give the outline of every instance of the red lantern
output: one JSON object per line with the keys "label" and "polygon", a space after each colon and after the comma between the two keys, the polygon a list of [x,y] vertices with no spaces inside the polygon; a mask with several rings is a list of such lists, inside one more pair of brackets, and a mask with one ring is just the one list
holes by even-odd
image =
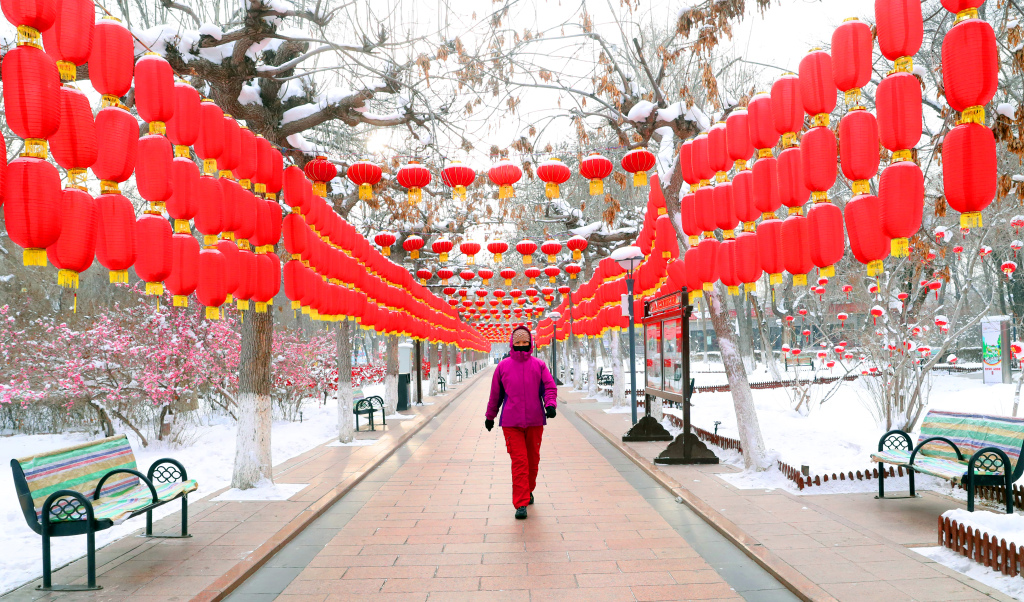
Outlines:
{"label": "red lantern", "polygon": [[232,296],[238,288],[240,282],[239,251],[234,242],[229,240],[221,240],[217,242],[216,247],[224,257],[225,264],[224,281],[224,290],[226,294],[226,302],[230,304],[233,300]]}
{"label": "red lantern", "polygon": [[748,130],[751,142],[758,151],[758,158],[772,157],[771,150],[778,142],[780,135],[775,126],[772,110],[772,101],[770,95],[766,93],[761,93],[754,96],[748,104],[747,112]]}
{"label": "red lantern", "polygon": [[135,64],[135,107],[140,117],[149,124],[150,134],[165,134],[165,123],[173,117],[175,107],[174,84],[174,72],[169,63],[156,53],[148,52]]}
{"label": "red lantern", "polygon": [[496,264],[501,262],[503,253],[507,252],[509,246],[506,242],[499,240],[488,242],[487,247],[488,251],[494,255],[494,261]]}
{"label": "red lantern", "polygon": [[782,222],[781,233],[783,263],[786,269],[793,277],[793,286],[807,286],[807,273],[814,267],[811,259],[809,234],[808,229],[808,219],[801,215],[791,215]]}
{"label": "red lantern", "polygon": [[566,273],[570,274],[570,279],[577,279],[577,275],[582,272],[582,266],[573,262],[572,264],[568,264],[565,268]]}
{"label": "red lantern", "polygon": [[95,200],[84,190],[68,187],[62,191],[61,207],[62,225],[60,236],[57,241],[46,249],[46,256],[58,270],[58,283],[61,287],[78,289],[79,284],[79,274],[92,266],[95,250],[98,217]]}
{"label": "red lantern", "polygon": [[738,275],[737,264],[737,249],[735,240],[726,240],[720,244],[717,254],[717,266],[718,274],[722,282],[727,288],[729,295],[735,296],[739,294],[739,286],[741,282]]}
{"label": "red lantern", "polygon": [[710,167],[715,173],[717,182],[725,182],[727,178],[726,172],[733,167],[733,161],[729,155],[728,144],[727,125],[723,122],[718,122],[709,129],[707,142],[708,162]]}
{"label": "red lantern", "polygon": [[283,270],[283,277],[286,297],[291,301],[291,306],[293,310],[299,309],[306,290],[306,269],[299,261],[291,260],[286,263]]}
{"label": "red lantern", "polygon": [[713,202],[715,223],[718,228],[722,229],[725,238],[730,239],[734,237],[734,230],[737,225],[737,220],[734,202],[734,185],[729,182],[720,182],[713,189]]}
{"label": "red lantern", "polygon": [[510,268],[503,268],[499,273],[504,280],[505,286],[509,286],[511,284],[511,280],[516,276],[517,272]]}
{"label": "red lantern", "polygon": [[27,32],[23,30],[19,32],[19,43],[23,43],[20,38],[29,38],[37,47],[39,33],[48,29],[54,24],[57,12],[57,3],[53,0],[5,0],[1,3],[3,13],[9,22],[17,26],[34,30]]}
{"label": "red lantern", "polygon": [[204,235],[204,245],[214,245],[217,237],[223,230],[224,221],[223,207],[225,203],[221,186],[217,180],[208,175],[203,175],[198,179],[197,194],[197,212],[195,216],[195,225],[198,231]]}
{"label": "red lantern", "polygon": [[[775,213],[781,205],[781,199],[778,186],[778,166],[777,159],[771,156],[760,158],[756,161],[752,170],[753,196],[753,202],[756,209],[762,213],[762,220],[775,219]],[[768,149],[769,155],[772,149]]]}
{"label": "red lantern", "polygon": [[[63,81],[75,81],[77,77],[77,66],[87,63],[91,51],[95,19],[95,6],[90,0],[57,0],[54,4],[56,8],[56,16],[52,26],[42,31],[42,35],[45,51],[54,59]],[[49,2],[37,3],[38,8],[44,6]]]}
{"label": "red lantern", "polygon": [[811,260],[819,269],[819,274],[824,277],[834,276],[834,265],[842,259],[845,251],[845,243],[842,211],[837,207],[829,203],[812,204],[807,213],[809,243]]}
{"label": "red lantern", "polygon": [[359,187],[359,200],[372,200],[372,194],[373,186],[379,182],[382,176],[382,170],[378,165],[365,161],[357,161],[350,166],[346,172],[348,179]]}
{"label": "red lantern", "polygon": [[[441,171],[442,181],[444,185],[452,189],[452,200],[455,201],[459,200],[466,201],[466,188],[474,182],[476,174],[474,170],[458,161],[453,161]],[[497,165],[491,170],[497,169]]]}
{"label": "red lantern", "polygon": [[736,276],[745,285],[745,289],[748,293],[756,289],[756,283],[761,277],[763,273],[759,253],[758,236],[752,232],[741,232],[736,238],[735,254]]}
{"label": "red lantern", "polygon": [[859,101],[861,88],[868,83],[872,70],[872,35],[869,25],[855,18],[849,18],[833,31],[831,48],[833,80],[837,88],[844,93],[847,106],[855,106]]}
{"label": "red lantern", "polygon": [[897,71],[909,72],[913,70],[912,56],[919,50],[923,40],[923,20],[921,6],[919,0],[875,0],[876,33],[881,54],[894,62]]}
{"label": "red lantern", "polygon": [[690,193],[694,192],[699,182],[699,179],[694,171],[693,164],[693,138],[685,141],[680,145],[679,154],[679,158],[677,164],[683,178],[690,186]]}
{"label": "red lantern", "polygon": [[705,238],[697,247],[698,253],[698,260],[693,262],[687,261],[688,267],[694,267],[701,281],[703,290],[712,292],[714,283],[719,280],[718,265],[718,254],[721,244],[717,239],[711,238]]}
{"label": "red lantern", "polygon": [[248,191],[252,189],[251,180],[256,173],[257,165],[256,137],[248,127],[244,126],[240,126],[239,139],[239,161],[233,173],[238,180],[242,188]]}
{"label": "red lantern", "polygon": [[60,81],[54,61],[41,50],[33,46],[21,45],[9,51],[3,58],[2,69],[4,107],[7,123],[14,133],[26,141],[25,155],[45,159],[47,155],[45,140],[55,134],[59,128],[61,114]]}
{"label": "red lantern", "polygon": [[409,204],[412,205],[419,203],[422,199],[422,188],[426,187],[431,181],[431,176],[429,170],[417,161],[411,161],[398,169],[396,178],[399,184],[409,190],[407,195]]}
{"label": "red lantern", "polygon": [[[275,200],[282,187],[283,181],[283,154],[276,148],[270,147],[269,153],[270,157],[269,160],[270,176],[266,183],[266,198],[269,200]],[[279,263],[276,270],[279,271]]]}
{"label": "red lantern", "polygon": [[241,215],[239,209],[239,198],[244,192],[237,183],[227,177],[221,177],[217,182],[221,190],[221,197],[222,201],[221,210],[222,221],[221,228],[226,238],[232,238],[234,232],[241,224]]}
{"label": "red lantern", "polygon": [[191,159],[183,157],[176,157],[172,160],[171,169],[171,196],[167,199],[166,208],[168,215],[175,219],[174,228],[175,233],[190,233],[189,221],[197,215],[198,207],[199,169]]}
{"label": "red lantern", "polygon": [[627,172],[633,174],[633,186],[638,187],[647,185],[647,172],[655,167],[656,160],[655,155],[646,149],[637,147],[626,153],[621,160],[621,167]]}
{"label": "red lantern", "polygon": [[730,158],[734,161],[734,165],[737,171],[742,171],[748,169],[746,164],[755,150],[750,138],[748,113],[746,109],[735,109],[726,120],[727,146]]}
{"label": "red lantern", "polygon": [[968,18],[953,26],[944,36],[942,46],[942,62],[943,88],[950,107],[963,114],[961,120],[985,125],[984,106],[991,101],[997,89],[999,60],[995,35],[991,26],[985,21],[975,18]]}
{"label": "red lantern", "polygon": [[691,164],[694,175],[698,178],[700,187],[706,185],[716,175],[710,164],[708,148],[708,134],[702,132],[695,137],[692,142],[692,147]]}
{"label": "red lantern", "polygon": [[561,271],[557,266],[550,265],[545,267],[543,271],[549,278],[549,282],[554,282]]}
{"label": "red lantern", "polygon": [[801,157],[802,149],[798,147],[791,147],[782,151],[777,160],[777,168],[779,195],[781,203],[789,208],[789,214],[801,215],[802,207],[808,200],[810,192],[805,184]]}
{"label": "red lantern", "polygon": [[131,88],[134,68],[134,40],[128,29],[123,26],[119,20],[111,16],[105,16],[94,26],[93,41],[89,61],[89,78],[95,89],[103,95],[105,104],[117,104],[119,98],[125,96]]}
{"label": "red lantern", "polygon": [[488,170],[488,177],[494,185],[499,186],[499,199],[511,198],[514,197],[514,192],[513,185],[521,179],[522,175],[522,170],[516,165],[512,163],[505,157],[500,160]]}
{"label": "red lantern", "polygon": [[198,259],[200,251],[200,246],[197,240],[188,234],[173,234],[172,239],[172,263],[171,272],[165,281],[165,286],[173,297],[173,306],[178,307],[188,307],[188,297],[196,290],[198,274]]}
{"label": "red lantern", "polygon": [[62,224],[60,178],[56,168],[45,160],[33,157],[22,156],[17,158],[8,166],[4,184],[5,214],[7,232],[12,241],[23,248],[23,264],[27,266],[46,266],[46,248],[57,242],[60,236]]}
{"label": "red lantern", "polygon": [[782,273],[785,269],[782,251],[782,221],[774,219],[762,221],[757,230],[758,253],[762,270],[769,274],[769,284],[774,285],[782,282]]}
{"label": "red lantern", "polygon": [[613,169],[613,163],[598,152],[591,152],[588,156],[581,160],[579,167],[581,176],[589,180],[589,191],[591,196],[595,196],[604,194],[603,179],[612,173]]}
{"label": "red lantern", "polygon": [[[694,216],[697,226],[703,231],[705,239],[713,237],[713,233],[717,226],[715,207],[715,197],[713,189],[708,186],[701,186],[694,194]],[[642,236],[645,230],[641,230]]]}
{"label": "red lantern", "polygon": [[390,248],[398,238],[394,233],[386,231],[381,231],[375,235],[374,242],[381,247],[384,256],[390,256]]}
{"label": "red lantern", "polygon": [[[491,269],[483,267],[478,269],[478,274],[482,280],[484,286],[487,286],[489,284],[489,280],[493,277],[494,273]],[[483,290],[484,294],[487,293]],[[482,291],[478,291],[478,295],[479,293]]]}
{"label": "red lantern", "polygon": [[420,283],[425,285],[427,280],[429,280],[433,275],[429,269],[421,268],[417,270],[416,274],[420,281]]}
{"label": "red lantern", "polygon": [[733,205],[736,219],[743,222],[744,231],[753,232],[756,219],[761,215],[754,204],[753,185],[753,173],[749,170],[743,170],[734,176],[732,182],[732,189]]}
{"label": "red lantern", "polygon": [[448,253],[453,249],[454,245],[452,241],[443,236],[432,242],[431,249],[434,253],[439,255],[439,260],[442,264],[448,261]]}
{"label": "red lantern", "polygon": [[845,222],[851,250],[858,261],[867,266],[867,272],[869,276],[875,276],[882,273],[884,269],[882,261],[888,256],[890,248],[890,242],[878,224],[879,216],[881,211],[879,199],[873,195],[867,194],[855,196],[845,207]]}
{"label": "red lantern", "polygon": [[571,174],[570,169],[555,157],[541,163],[538,167],[536,171],[538,178],[545,182],[545,194],[548,199],[560,198],[559,186],[567,181]]}
{"label": "red lantern", "polygon": [[68,171],[69,183],[76,186],[84,186],[86,182],[86,174],[85,169],[91,167],[97,158],[98,146],[95,125],[91,107],[87,96],[78,89],[70,86],[62,86],[60,90],[60,127],[49,140],[53,156],[57,163]]}
{"label": "red lantern", "polygon": [[465,241],[459,244],[460,251],[467,257],[467,265],[475,265],[475,255],[481,250],[481,245],[474,241]]}
{"label": "red lantern", "polygon": [[164,136],[151,134],[138,139],[138,158],[136,168],[136,182],[139,193],[144,199],[150,202],[150,207],[154,210],[159,211],[172,194],[173,176],[173,164],[171,144]]}
{"label": "red lantern", "polygon": [[920,168],[914,163],[907,160],[889,165],[881,174],[878,195],[881,207],[881,226],[886,236],[891,238],[891,252],[894,257],[908,256],[909,248],[908,238],[912,236],[920,229],[924,202],[924,178]]}
{"label": "red lantern", "polygon": [[224,144],[223,110],[211,100],[206,99],[201,102],[199,110],[199,120],[200,126],[199,135],[194,144],[195,152],[203,161],[203,175],[213,175],[217,170],[217,160],[223,152]]}
{"label": "red lantern", "polygon": [[993,200],[996,192],[997,178],[997,164],[995,140],[991,130],[985,126],[974,123],[962,123],[951,130],[943,140],[942,148],[943,170],[943,190],[948,206],[961,213],[960,228],[982,227],[982,212]]}
{"label": "red lantern", "polygon": [[147,295],[163,295],[163,282],[171,274],[173,257],[172,240],[173,233],[169,222],[158,213],[150,211],[140,217],[136,223],[136,233],[137,255],[134,267],[137,276],[146,283],[145,290]]}
{"label": "red lantern", "polygon": [[120,194],[103,194],[97,199],[98,213],[98,231],[96,249],[96,257],[100,264],[110,271],[109,278],[110,283],[128,283],[128,270],[136,261],[136,229],[134,209],[130,201]]}
{"label": "red lantern", "polygon": [[820,49],[813,49],[801,60],[799,68],[800,98],[804,111],[812,117],[812,127],[828,126],[829,122],[829,116],[836,106],[836,88],[832,74],[832,56]]}
{"label": "red lantern", "polygon": [[516,244],[516,249],[522,256],[522,261],[524,265],[532,264],[532,255],[537,249],[536,243],[527,239],[528,240],[523,240]]}
{"label": "red lantern", "polygon": [[568,249],[572,251],[572,257],[574,261],[578,261],[582,256],[582,252],[587,248],[588,244],[587,239],[579,235],[575,235],[567,241],[566,246]]}
{"label": "red lantern", "polygon": [[836,160],[838,152],[836,139],[831,129],[822,126],[812,128],[804,134],[801,142],[800,155],[804,187],[812,192],[812,199],[816,202],[828,202],[828,192],[835,183],[837,172]]}
{"label": "red lantern", "polygon": [[[293,165],[283,170],[283,182],[284,200],[291,207],[293,211],[299,214],[307,214],[314,210],[312,200],[312,187],[303,170]],[[307,218],[312,217],[308,214]]]}
{"label": "red lantern", "polygon": [[206,307],[205,314],[206,318],[213,320],[220,319],[220,307],[225,301],[227,297],[225,276],[227,268],[224,256],[214,245],[203,248],[199,253],[198,262],[196,295],[200,303]]}
{"label": "red lantern", "polygon": [[337,177],[337,169],[335,165],[327,160],[325,156],[317,156],[314,160],[307,162],[304,169],[306,175],[313,183],[313,194],[320,197],[326,197],[326,183]]}
{"label": "red lantern", "polygon": [[249,310],[249,301],[256,292],[257,282],[258,277],[257,272],[257,264],[256,255],[246,249],[240,249],[238,252],[238,286],[233,294],[237,302],[237,306],[239,310]]}
{"label": "red lantern", "polygon": [[536,283],[536,278],[540,276],[541,272],[540,268],[536,267],[528,267],[524,269],[523,274],[528,278],[531,285]]}
{"label": "red lantern", "polygon": [[411,259],[419,259],[419,251],[425,244],[424,239],[416,235],[411,235],[406,237],[402,244],[404,250],[410,253]]}
{"label": "red lantern", "polygon": [[869,180],[877,174],[879,163],[879,147],[878,128],[875,116],[865,110],[853,110],[841,119],[839,140],[841,165],[844,175],[852,181],[853,195],[866,194],[870,192]]}
{"label": "red lantern", "polygon": [[96,130],[103,135],[103,152],[99,153],[92,167],[93,172],[101,181],[101,192],[118,192],[117,184],[130,178],[136,166],[138,143],[138,124],[135,118],[127,111],[119,107],[113,106],[102,108],[98,113],[96,119]]}
{"label": "red lantern", "polygon": [[703,297],[703,283],[696,267],[701,262],[701,253],[698,246],[693,246],[685,252],[685,268],[686,287],[688,291],[690,304],[695,298]]}
{"label": "red lantern", "polygon": [[911,150],[919,142],[922,132],[922,93],[920,84],[916,76],[910,73],[892,73],[883,79],[877,88],[876,95],[877,121],[882,145],[893,152],[893,161],[912,160]]}
{"label": "red lantern", "polygon": [[772,117],[777,131],[782,135],[783,147],[788,148],[795,144],[797,132],[803,129],[804,111],[800,93],[800,80],[796,74],[787,74],[776,80],[772,87],[771,98]]}
{"label": "red lantern", "polygon": [[220,172],[220,177],[232,179],[234,178],[233,170],[238,166],[240,159],[240,149],[241,129],[237,122],[229,115],[225,114],[222,119],[224,134],[224,142],[222,154],[217,158],[217,165]]}
{"label": "red lantern", "polygon": [[548,263],[555,263],[557,254],[562,250],[562,244],[550,239],[544,242],[541,246],[541,250],[547,257]]}
{"label": "red lantern", "polygon": [[[437,269],[437,276],[442,280],[442,284],[448,285],[448,280],[454,276],[454,271],[449,268],[445,268]],[[445,294],[450,294],[449,292]]]}
{"label": "red lantern", "polygon": [[283,231],[285,248],[289,255],[296,257],[301,256],[307,252],[308,244],[310,244],[307,239],[311,234],[308,227],[299,215],[293,213],[284,217],[283,222]]}
{"label": "red lantern", "polygon": [[175,146],[175,156],[189,158],[190,153],[187,147],[193,145],[198,138],[200,123],[200,95],[193,87],[182,81],[176,81],[173,86],[174,110],[172,118],[166,122],[166,135]]}

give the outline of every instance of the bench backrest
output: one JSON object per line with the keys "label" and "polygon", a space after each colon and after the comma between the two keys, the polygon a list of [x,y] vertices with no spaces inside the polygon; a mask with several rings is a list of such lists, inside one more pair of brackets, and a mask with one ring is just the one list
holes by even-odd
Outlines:
{"label": "bench backrest", "polygon": [[[91,499],[100,479],[111,470],[120,468],[136,470],[136,461],[127,437],[122,434],[96,441],[16,459],[25,477],[25,482],[19,485],[28,488],[37,516],[41,517],[42,507],[49,495],[58,490],[69,489],[77,491]],[[115,495],[138,485],[138,478],[129,474],[117,474],[107,480],[101,493],[105,496]]]}
{"label": "bench backrest", "polygon": [[[937,436],[946,437],[958,446],[966,461],[979,450],[986,447],[997,447],[1006,453],[1015,470],[1018,463],[1024,437],[1024,418],[953,412],[932,410],[925,416],[921,429],[921,440]],[[956,461],[956,454],[949,446],[941,442],[926,444],[919,453]]]}

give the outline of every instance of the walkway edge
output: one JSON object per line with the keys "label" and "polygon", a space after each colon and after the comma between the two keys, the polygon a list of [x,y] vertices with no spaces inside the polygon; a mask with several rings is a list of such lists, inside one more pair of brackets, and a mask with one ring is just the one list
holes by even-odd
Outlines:
{"label": "walkway edge", "polygon": [[834,598],[816,584],[812,582],[776,555],[748,536],[743,530],[716,511],[637,452],[623,443],[620,436],[614,435],[590,419],[585,412],[576,412],[576,416],[580,418],[662,486],[683,501],[687,506],[801,599],[807,602],[836,602]]}
{"label": "walkway edge", "polygon": [[475,377],[461,382],[462,389],[453,396],[435,405],[425,414],[420,424],[404,433],[366,465],[363,470],[350,476],[305,509],[244,559],[235,565],[193,598],[191,602],[216,602],[224,599],[261,567],[286,545],[386,460],[396,451],[444,410],[469,390],[471,384],[487,369],[485,368]]}

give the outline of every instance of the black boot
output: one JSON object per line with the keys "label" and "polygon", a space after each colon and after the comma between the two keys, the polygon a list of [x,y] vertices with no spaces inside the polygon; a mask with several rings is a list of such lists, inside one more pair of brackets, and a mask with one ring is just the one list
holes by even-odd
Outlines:
{"label": "black boot", "polygon": [[516,509],[515,518],[521,520],[527,518],[527,506],[521,506]]}
{"label": "black boot", "polygon": [[534,496],[531,492],[530,497],[529,505],[533,505],[535,500],[534,501]]}

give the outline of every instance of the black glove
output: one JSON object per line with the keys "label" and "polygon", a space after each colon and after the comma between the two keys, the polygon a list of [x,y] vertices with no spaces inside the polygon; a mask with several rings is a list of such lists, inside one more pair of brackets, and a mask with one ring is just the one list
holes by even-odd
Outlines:
{"label": "black glove", "polygon": [[485,419],[485,427],[487,431],[491,431],[494,425],[494,420],[492,419]]}
{"label": "black glove", "polygon": [[545,409],[546,417],[549,418],[555,418],[556,416],[556,410],[555,406],[546,406]]}

